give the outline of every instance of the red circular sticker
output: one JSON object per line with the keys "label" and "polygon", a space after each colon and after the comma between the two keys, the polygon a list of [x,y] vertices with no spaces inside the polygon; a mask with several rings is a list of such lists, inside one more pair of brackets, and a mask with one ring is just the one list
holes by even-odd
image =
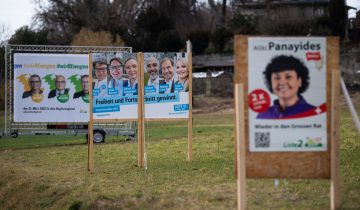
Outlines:
{"label": "red circular sticker", "polygon": [[265,90],[261,89],[255,89],[249,94],[248,98],[248,102],[249,106],[254,112],[258,112],[258,113],[266,111],[270,106],[270,97],[268,93]]}

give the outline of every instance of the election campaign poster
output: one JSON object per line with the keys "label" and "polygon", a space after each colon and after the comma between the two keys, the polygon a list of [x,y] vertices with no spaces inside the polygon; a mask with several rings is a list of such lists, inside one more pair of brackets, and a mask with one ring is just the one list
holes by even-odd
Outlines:
{"label": "election campaign poster", "polygon": [[326,38],[298,37],[300,38],[249,37],[248,42],[248,94],[249,116],[249,148],[251,152],[294,151],[327,151],[327,142],[326,71]]}
{"label": "election campaign poster", "polygon": [[93,77],[93,115],[94,119],[138,119],[138,84],[139,62],[137,59],[136,54],[121,52],[107,52],[105,53],[92,53],[93,71],[92,69]]}
{"label": "election campaign poster", "polygon": [[164,119],[189,118],[189,90],[189,75],[191,74],[189,66],[188,57],[188,53],[144,53],[144,92],[145,114],[145,119]]}
{"label": "election campaign poster", "polygon": [[14,73],[14,93],[14,122],[87,122],[89,119],[89,79],[88,54],[58,54],[14,53],[13,65]]}

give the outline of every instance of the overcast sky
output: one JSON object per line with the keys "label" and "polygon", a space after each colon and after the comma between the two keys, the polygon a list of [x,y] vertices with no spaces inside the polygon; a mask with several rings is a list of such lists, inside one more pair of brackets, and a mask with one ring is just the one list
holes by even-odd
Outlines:
{"label": "overcast sky", "polygon": [[[34,17],[35,11],[35,6],[33,2],[33,0],[0,0],[0,24],[9,26],[10,29],[10,33],[13,34],[14,33],[16,29],[20,28],[22,26],[31,24],[32,20],[33,15]],[[360,7],[360,0],[347,0],[347,4],[350,6],[357,8],[359,11]],[[351,17],[355,17],[356,12],[355,10],[351,10],[350,9],[349,14]],[[47,0],[42,0],[45,1]]]}
{"label": "overcast sky", "polygon": [[0,24],[4,25],[9,26],[12,35],[15,31],[15,30],[19,28],[24,25],[29,25],[31,22],[31,18],[34,16],[35,12],[35,5],[34,5],[32,0],[0,0]]}

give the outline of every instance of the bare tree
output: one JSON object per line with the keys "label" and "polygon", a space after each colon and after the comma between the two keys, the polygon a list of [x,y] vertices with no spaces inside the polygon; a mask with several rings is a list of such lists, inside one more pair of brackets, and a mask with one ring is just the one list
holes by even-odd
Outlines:
{"label": "bare tree", "polygon": [[10,26],[8,24],[0,23],[0,45],[3,45],[4,42],[10,38],[11,34],[10,30]]}
{"label": "bare tree", "polygon": [[227,5],[227,0],[223,0],[222,7],[222,17],[221,18],[223,26],[225,26],[226,22],[226,11],[227,7],[226,3]]}
{"label": "bare tree", "polygon": [[109,32],[104,31],[94,32],[89,29],[85,28],[82,28],[79,33],[75,35],[72,41],[71,45],[80,46],[80,45],[97,46],[124,46],[124,42],[123,41],[119,35],[117,35],[115,41],[113,38],[112,34]]}
{"label": "bare tree", "polygon": [[222,0],[222,3],[218,2],[216,2],[213,0],[208,0],[208,3],[210,7],[212,18],[212,23],[215,27],[216,28],[222,27],[226,27],[227,20],[231,18],[233,14],[228,12],[227,0]]}
{"label": "bare tree", "polygon": [[42,0],[36,0],[39,7],[37,14],[37,18],[41,23],[43,27],[48,29],[50,33],[50,38],[53,42],[61,44],[66,44],[70,43],[73,36],[79,32],[82,27],[86,27],[96,31],[104,28],[108,25],[110,16],[109,13],[111,6],[110,0],[66,0],[68,1],[60,0],[50,0],[47,5],[42,4]]}
{"label": "bare tree", "polygon": [[147,8],[152,4],[152,1],[140,0],[133,0],[129,1],[119,0],[114,0],[111,5],[109,13],[110,14],[109,19],[109,30],[111,31],[112,28],[126,28],[132,31],[135,27],[135,21],[138,17],[141,12]]}
{"label": "bare tree", "polygon": [[[132,34],[135,28],[135,24],[139,14],[155,4],[158,8],[161,0],[78,0],[49,0],[49,4],[43,4],[43,1],[39,0],[35,0],[38,6],[37,18],[41,25],[50,30],[50,39],[52,39],[58,43],[70,43],[73,36],[79,32],[81,28],[85,27],[94,31],[110,31],[115,39],[117,34],[121,31]],[[169,1],[169,5],[177,7],[176,1]],[[167,7],[163,11],[168,12]],[[189,2],[197,0],[186,0]]]}
{"label": "bare tree", "polygon": [[153,5],[157,9],[159,13],[164,13],[167,17],[171,19],[175,26],[175,28],[181,36],[185,36],[191,31],[198,28],[202,23],[202,18],[198,12],[197,4],[197,0],[159,0]]}
{"label": "bare tree", "polygon": [[[135,40],[139,32],[138,25],[140,15],[144,13],[151,8],[155,10],[171,22],[171,27],[167,30],[174,30],[179,34],[181,38],[185,38],[190,32],[196,29],[202,29],[211,27],[208,20],[214,13],[207,8],[205,10],[197,0],[48,0],[48,4],[44,4],[42,0],[33,0],[38,4],[37,21],[42,28],[46,28],[49,32],[48,38],[54,43],[59,44],[70,44],[73,38],[82,28],[86,28],[94,32],[105,31],[111,32],[114,42],[118,34],[124,39],[127,44],[132,44]],[[216,17],[221,18],[221,10],[224,17],[226,14],[226,8],[222,10],[221,4],[214,3],[216,10]],[[223,0],[224,4],[228,1]],[[161,20],[160,22],[156,24],[161,24]]]}

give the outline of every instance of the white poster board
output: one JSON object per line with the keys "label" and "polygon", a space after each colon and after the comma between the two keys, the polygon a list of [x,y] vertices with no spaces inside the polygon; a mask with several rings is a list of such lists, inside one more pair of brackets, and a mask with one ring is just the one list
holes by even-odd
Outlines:
{"label": "white poster board", "polygon": [[249,144],[251,152],[300,151],[327,151],[326,113],[326,38],[311,38],[303,37],[299,38],[249,37],[248,42],[248,63],[249,75],[248,79],[249,127]]}
{"label": "white poster board", "polygon": [[88,81],[88,55],[80,54],[56,54],[14,53],[14,106],[14,122],[87,122],[89,119],[89,95],[85,93],[89,86]]}
{"label": "white poster board", "polygon": [[138,119],[138,81],[139,63],[137,60],[136,54],[132,54],[121,52],[108,52],[106,53],[92,53],[92,59],[93,63],[92,67],[93,77],[93,115],[94,119]]}
{"label": "white poster board", "polygon": [[145,119],[170,119],[189,118],[189,74],[191,74],[189,66],[188,57],[188,53],[144,53],[144,87]]}

